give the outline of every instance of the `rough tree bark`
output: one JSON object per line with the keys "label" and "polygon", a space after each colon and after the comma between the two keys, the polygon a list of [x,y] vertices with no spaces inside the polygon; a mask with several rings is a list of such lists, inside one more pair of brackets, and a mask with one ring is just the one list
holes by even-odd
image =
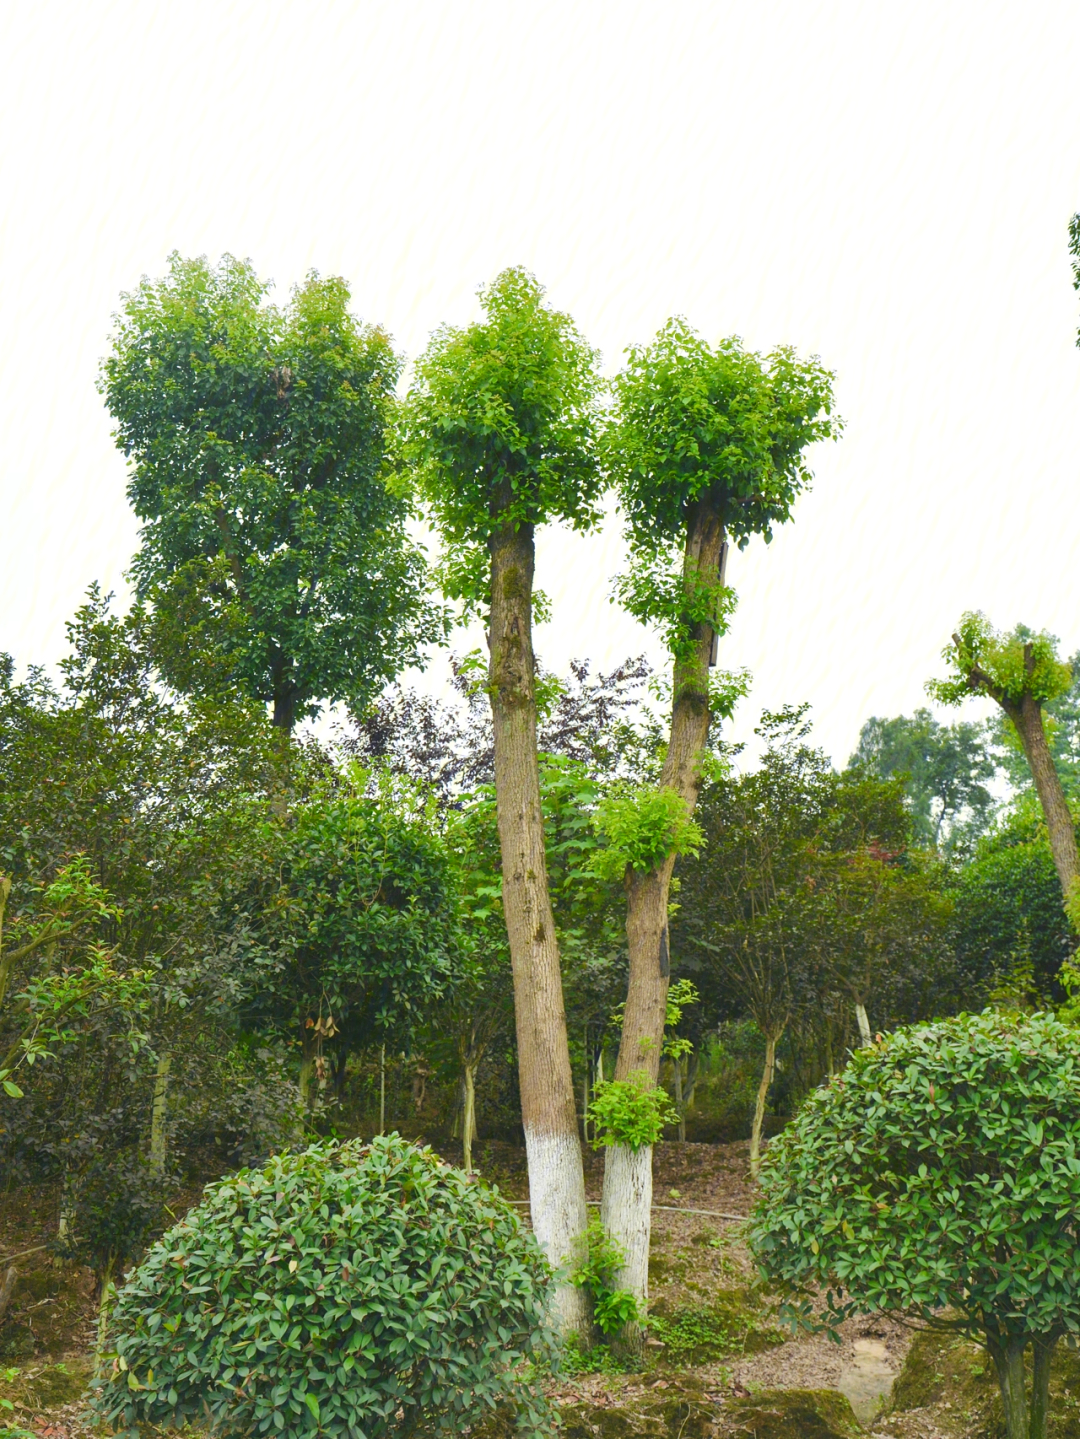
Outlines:
{"label": "rough tree bark", "polygon": [[1029,1439],[1045,1439],[1048,1415],[1050,1369],[1058,1335],[1037,1336],[1033,1341],[1033,1366],[1030,1413]]}
{"label": "rough tree bark", "polygon": [[1030,768],[1047,827],[1053,859],[1065,898],[1069,899],[1080,873],[1080,860],[1073,821],[1060,779],[1047,742],[1041,706],[1026,693],[1020,704],[1005,702],[1002,706],[1016,729]]}
{"label": "rough tree bark", "polygon": [[995,1366],[1002,1398],[1007,1439],[1043,1439],[1029,1429],[1029,1413],[1025,1385],[1024,1353],[1027,1341],[1025,1336],[998,1337],[987,1333],[987,1345]]}
{"label": "rough tree bark", "polygon": [[[534,560],[534,529],[524,525],[500,530],[490,538],[491,588],[489,692],[493,714],[495,777],[503,882],[503,901],[513,972],[522,1115],[526,1141],[532,1224],[539,1243],[555,1267],[571,1264],[587,1225],[583,1169],[567,1035],[557,939],[548,885],[536,739],[536,708],[531,627]],[[563,1332],[588,1329],[584,1292],[563,1277],[555,1289],[554,1318]]]}
{"label": "rough tree bark", "polygon": [[[628,871],[626,929],[629,951],[629,982],[615,1076],[619,1081],[641,1072],[652,1086],[657,1082],[669,987],[668,910],[670,886],[675,860],[673,855],[647,874]],[[620,1144],[606,1147],[602,1217],[606,1230],[626,1253],[626,1264],[615,1280],[618,1287],[633,1292],[643,1317],[648,1305],[648,1261],[651,1215],[651,1147],[634,1153]],[[668,748],[659,784],[676,792],[693,812],[701,785],[701,761],[709,731],[708,673],[713,641],[712,626],[698,624],[688,653],[674,662],[673,707]],[[723,515],[704,499],[695,504],[688,519],[684,569],[690,583],[717,584],[724,533]]]}

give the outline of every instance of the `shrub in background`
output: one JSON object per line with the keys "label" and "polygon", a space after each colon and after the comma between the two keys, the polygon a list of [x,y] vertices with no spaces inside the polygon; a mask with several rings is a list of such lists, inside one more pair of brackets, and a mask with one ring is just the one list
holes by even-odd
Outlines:
{"label": "shrub in background", "polygon": [[[1059,1338],[1080,1333],[1080,1031],[1046,1014],[1027,1016],[986,1011],[898,1031],[855,1053],[843,1073],[810,1097],[790,1126],[769,1148],[749,1238],[766,1277],[795,1292],[789,1313],[832,1327],[851,1314],[906,1311],[933,1326],[953,1328],[987,1345],[1001,1388],[1008,1439],[1045,1439],[1050,1361]],[[810,1301],[821,1288],[827,1291],[825,1312],[814,1320]],[[1033,1349],[1030,1399],[1025,1386],[1025,1350]]]}
{"label": "shrub in background", "polygon": [[455,1431],[508,1402],[531,1434],[547,1431],[548,1407],[531,1378],[531,1361],[547,1357],[545,1314],[551,1274],[538,1246],[498,1194],[394,1134],[370,1143],[319,1144],[208,1187],[203,1201],[157,1243],[119,1295],[113,1317],[114,1353],[108,1355],[92,1401],[100,1417],[131,1434],[141,1424],[209,1423],[220,1435],[346,1435],[353,1439]]}

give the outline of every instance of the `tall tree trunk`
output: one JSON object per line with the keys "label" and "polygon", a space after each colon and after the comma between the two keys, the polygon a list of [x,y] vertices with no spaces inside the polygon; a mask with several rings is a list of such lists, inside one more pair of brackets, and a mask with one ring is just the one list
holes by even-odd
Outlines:
{"label": "tall tree trunk", "polygon": [[[671,855],[657,868],[644,875],[629,869],[627,879],[628,991],[615,1075],[619,1081],[641,1072],[652,1086],[657,1082],[662,1045],[670,971],[667,924],[670,886],[675,860]],[[676,792],[693,812],[701,785],[701,762],[709,731],[708,674],[713,644],[712,626],[697,624],[689,651],[674,663],[671,730],[659,786]],[[644,1260],[629,1264],[617,1283],[633,1292],[643,1319],[647,1312],[647,1270],[651,1217],[651,1147],[634,1153],[619,1144],[606,1147],[603,1209],[607,1231],[629,1257],[643,1248]],[[724,530],[722,517],[712,505],[701,501],[689,516],[683,575],[688,588],[717,584]],[[649,1183],[626,1180],[643,1166],[649,1170]]]}
{"label": "tall tree trunk", "polygon": [[1019,736],[1034,782],[1047,827],[1052,856],[1066,902],[1072,898],[1072,891],[1080,875],[1080,865],[1074,824],[1059,776],[1047,742],[1041,706],[1026,693],[1021,704],[1007,703],[1003,705]]}
{"label": "tall tree trunk", "polygon": [[464,1099],[462,1125],[463,1167],[466,1173],[472,1174],[472,1141],[477,1136],[475,1096],[475,1083],[476,1061],[471,1058],[464,1063],[463,1080]]}
{"label": "tall tree trunk", "polygon": [[167,1141],[168,1085],[172,1057],[164,1052],[159,1056],[156,1068],[152,1102],[150,1148],[150,1169],[157,1175],[163,1174],[166,1167]]}
{"label": "tall tree trunk", "polygon": [[864,1004],[860,1001],[855,1003],[855,1011],[859,1033],[861,1047],[868,1047],[872,1042],[872,1035],[867,1012]]}
{"label": "tall tree trunk", "polygon": [[[493,716],[496,799],[503,874],[503,901],[513,972],[520,1087],[529,1176],[531,1214],[534,1231],[550,1262],[558,1268],[572,1263],[587,1228],[584,1177],[569,1052],[557,940],[548,885],[537,753],[534,660],[531,636],[534,542],[532,526],[500,530],[491,540],[490,694]],[[554,1304],[556,1322],[564,1332],[583,1331],[589,1326],[584,1292],[563,1277],[557,1285]]]}
{"label": "tall tree trunk", "polygon": [[1025,1385],[1024,1353],[1027,1341],[1024,1336],[998,1337],[987,1332],[987,1345],[995,1366],[1003,1404],[1007,1439],[1033,1439],[1033,1434],[1029,1427],[1029,1416]]}
{"label": "tall tree trunk", "polygon": [[379,1093],[379,1135],[385,1134],[386,1122],[386,1068],[385,1043],[380,1048],[380,1067],[379,1072],[380,1076]]}
{"label": "tall tree trunk", "polygon": [[751,1177],[756,1181],[760,1167],[761,1143],[768,1093],[775,1073],[776,1051],[777,1043],[783,1032],[782,1028],[777,1032],[770,1031],[766,1033],[766,1048],[765,1061],[756,1099],[750,1139],[750,1151],[749,1155]]}

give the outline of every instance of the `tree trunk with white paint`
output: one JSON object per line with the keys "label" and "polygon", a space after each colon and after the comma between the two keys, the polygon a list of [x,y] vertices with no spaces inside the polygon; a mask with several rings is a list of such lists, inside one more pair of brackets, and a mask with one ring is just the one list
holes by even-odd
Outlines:
{"label": "tree trunk with white paint", "polygon": [[872,1034],[866,1008],[862,1002],[856,1002],[855,1011],[859,1033],[861,1047],[868,1047],[872,1042]]}
{"label": "tree trunk with white paint", "polygon": [[462,1125],[463,1167],[466,1173],[472,1173],[472,1141],[477,1137],[475,1099],[475,1063],[466,1062],[464,1066],[463,1083],[463,1112]]}
{"label": "tree trunk with white paint", "polygon": [[[624,1263],[614,1278],[615,1289],[630,1291],[635,1297],[643,1324],[648,1311],[648,1272],[650,1248],[653,1177],[652,1172],[652,1147],[644,1147],[636,1151],[624,1145],[611,1145],[606,1148],[601,1221],[606,1232],[619,1246],[624,1256]],[[641,1341],[641,1324],[626,1326],[620,1338],[631,1348],[639,1348]]]}
{"label": "tree trunk with white paint", "polygon": [[764,1067],[757,1095],[750,1139],[750,1167],[751,1177],[756,1181],[760,1167],[761,1144],[768,1093],[775,1073],[776,1049],[780,1034],[770,1032],[766,1034],[766,1051]]}
{"label": "tree trunk with white paint", "polygon": [[[522,1115],[526,1144],[533,1229],[551,1264],[564,1271],[577,1260],[587,1227],[584,1178],[568,1042],[557,939],[548,885],[536,737],[535,667],[531,636],[534,542],[531,525],[500,531],[490,539],[491,587],[489,692],[493,716],[496,800],[502,861],[503,901],[513,972]],[[553,1317],[561,1332],[587,1332],[590,1325],[584,1292],[564,1275],[556,1283]]]}
{"label": "tree trunk with white paint", "polygon": [[[663,1039],[670,971],[667,928],[670,887],[675,860],[673,855],[647,874],[627,871],[627,932],[629,955],[628,992],[615,1076],[619,1081],[641,1072],[652,1086],[657,1082]],[[713,642],[713,627],[702,622],[695,626],[691,650],[674,664],[672,717],[669,741],[659,785],[677,792],[692,814],[702,785],[701,764],[709,729],[708,675]],[[695,506],[688,520],[684,568],[688,587],[717,584],[724,533],[723,516],[704,500]],[[646,1236],[646,1272],[651,1213],[643,1198],[644,1189],[627,1187],[621,1177],[624,1160],[614,1157],[619,1145],[605,1150],[604,1206],[611,1217],[612,1235],[623,1245],[643,1231]],[[647,1311],[647,1285],[638,1279],[634,1294],[643,1318]],[[617,1186],[619,1198],[608,1198],[609,1185]],[[643,1151],[651,1165],[651,1150]]]}

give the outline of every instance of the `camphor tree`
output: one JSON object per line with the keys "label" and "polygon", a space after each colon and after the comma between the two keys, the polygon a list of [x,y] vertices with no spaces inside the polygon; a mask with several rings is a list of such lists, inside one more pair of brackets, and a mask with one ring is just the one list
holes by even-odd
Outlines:
{"label": "camphor tree", "polygon": [[[832,375],[815,359],[803,361],[785,347],[766,357],[747,351],[735,337],[710,347],[682,319],[669,321],[650,345],[631,350],[628,365],[615,381],[615,408],[605,434],[605,456],[619,494],[631,549],[631,568],[618,584],[621,601],[638,620],[660,625],[673,660],[672,714],[666,754],[657,787],[639,797],[640,823],[626,809],[603,816],[614,850],[624,856],[630,974],[616,1079],[628,1083],[635,1074],[655,1087],[661,1051],[669,970],[668,907],[671,876],[677,853],[694,848],[688,827],[705,771],[710,720],[731,707],[744,682],[709,676],[714,639],[724,628],[733,596],[721,583],[720,564],[725,536],[741,544],[789,519],[794,498],[811,480],[804,453],[810,443],[836,435],[840,426],[832,414]],[[606,1150],[604,1222],[629,1259],[620,1285],[634,1294],[643,1310],[647,1297],[647,1242],[651,1196],[651,1148],[613,1144]]]}
{"label": "camphor tree", "polygon": [[[464,328],[442,327],[420,360],[407,407],[404,449],[443,540],[445,592],[487,617],[489,656],[488,687],[494,726],[494,766],[503,879],[502,896],[513,969],[521,1096],[534,1230],[553,1265],[569,1262],[586,1227],[585,1194],[555,926],[547,878],[537,754],[536,674],[532,642],[534,539],[537,526],[555,519],[583,529],[594,523],[601,481],[595,453],[598,390],[597,355],[581,338],[569,317],[550,308],[537,281],[521,269],[509,269],[480,293],[486,318]],[[586,1320],[582,1294],[566,1281],[557,1290],[556,1307],[562,1327],[581,1330]]]}
{"label": "camphor tree", "polygon": [[1020,625],[1008,635],[994,630],[983,613],[966,613],[943,654],[953,671],[946,679],[927,682],[928,694],[946,704],[957,704],[972,693],[986,695],[998,704],[1014,728],[1028,763],[1045,819],[1055,866],[1067,908],[1076,900],[1080,866],[1074,823],[1051,753],[1044,723],[1043,706],[1065,694],[1072,685],[1072,669],[1058,658],[1056,639],[1045,632],[1035,633]]}
{"label": "camphor tree", "polygon": [[919,844],[950,847],[957,837],[978,834],[986,830],[994,803],[986,782],[994,778],[997,766],[987,747],[985,728],[980,722],[965,721],[943,726],[923,707],[910,716],[872,717],[863,724],[850,765],[885,779],[900,775],[905,778],[906,799],[913,821],[915,839]]}
{"label": "camphor tree", "polygon": [[132,460],[129,497],[144,526],[133,572],[140,595],[152,598],[162,626],[184,639],[168,646],[171,679],[182,691],[236,686],[273,706],[274,725],[286,733],[324,701],[346,701],[358,707],[420,654],[421,645],[441,631],[438,617],[426,601],[422,555],[406,533],[407,503],[384,484],[385,430],[400,363],[385,332],[353,318],[344,281],[311,274],[282,309],[266,302],[268,287],[246,262],[226,256],[217,267],[173,254],[167,278],[143,282],[124,298],[101,382],[120,448]]}
{"label": "camphor tree", "polygon": [[[1080,1192],[1080,1030],[1043,1013],[1025,1017],[990,1010],[897,1031],[854,1053],[843,1073],[812,1093],[791,1125],[769,1146],[749,1239],[766,1278],[788,1290],[788,1317],[831,1331],[849,1315],[899,1312],[985,1343],[1001,1389],[1008,1439],[1045,1439],[1050,1364],[1058,1339],[1080,1333],[1080,1293],[1075,1282]],[[1030,1398],[1025,1387],[1025,1350],[1034,1352]],[[814,1316],[822,1290],[828,1295],[825,1309]]]}

